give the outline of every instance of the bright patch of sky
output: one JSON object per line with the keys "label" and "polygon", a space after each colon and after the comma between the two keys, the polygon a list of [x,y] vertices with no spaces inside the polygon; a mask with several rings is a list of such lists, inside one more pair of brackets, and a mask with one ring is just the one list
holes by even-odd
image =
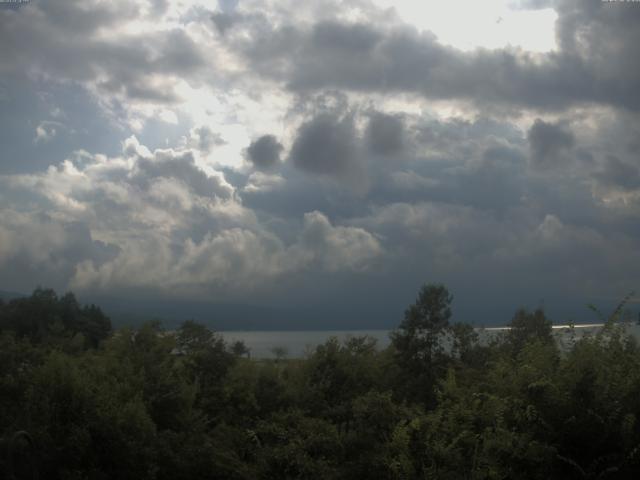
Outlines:
{"label": "bright patch of sky", "polygon": [[545,52],[556,49],[554,29],[557,13],[552,9],[526,10],[516,10],[510,5],[514,2],[507,0],[485,0],[481,1],[449,0],[418,1],[412,0],[375,0],[374,3],[384,8],[394,8],[402,20],[420,29],[432,31],[438,38],[440,42],[462,50],[471,50],[479,47],[493,49],[511,46],[534,52]]}

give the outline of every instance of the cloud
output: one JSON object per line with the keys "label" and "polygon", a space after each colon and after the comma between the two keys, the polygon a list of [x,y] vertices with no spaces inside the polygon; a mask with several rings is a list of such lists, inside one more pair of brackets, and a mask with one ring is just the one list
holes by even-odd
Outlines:
{"label": "cloud", "polygon": [[144,8],[134,2],[93,0],[85,1],[72,0],[67,2],[34,2],[15,11],[0,10],[0,42],[5,45],[19,45],[20,47],[3,49],[0,55],[1,71],[6,75],[24,72],[33,77],[45,78],[52,82],[71,84],[92,92],[103,107],[111,113],[123,108],[133,109],[140,104],[173,104],[181,100],[176,89],[182,80],[189,78],[195,81],[206,68],[207,60],[200,47],[186,30],[178,28],[132,28],[137,22],[146,21]]}
{"label": "cloud", "polygon": [[228,29],[234,26],[242,18],[240,15],[223,11],[215,12],[211,15],[211,19],[220,34],[224,35]]}
{"label": "cloud", "polygon": [[30,291],[37,283],[61,289],[67,288],[69,279],[74,275],[78,263],[89,261],[96,265],[101,265],[116,257],[119,251],[116,245],[102,242],[94,238],[84,223],[75,221],[61,221],[46,214],[34,212],[21,212],[4,207],[0,213],[0,283],[14,286],[17,290]]}
{"label": "cloud", "polygon": [[352,117],[348,116],[340,118],[330,114],[320,114],[299,127],[290,154],[290,159],[296,167],[308,172],[327,175],[340,176],[345,174],[352,169],[357,159],[358,153],[355,128]]}
{"label": "cloud", "polygon": [[258,229],[233,228],[207,233],[199,242],[187,237],[182,244],[172,247],[160,238],[153,236],[142,241],[132,239],[115,260],[96,267],[95,262],[87,261],[80,263],[71,284],[78,288],[111,289],[125,286],[150,288],[193,296],[204,295],[218,295],[222,292],[236,296],[245,294],[249,291],[261,287],[265,281],[301,271],[362,271],[367,269],[371,262],[383,253],[379,243],[371,234],[360,228],[333,226],[324,215],[316,211],[305,215],[301,235],[295,243],[286,245],[272,233]]}
{"label": "cloud", "polygon": [[367,53],[373,49],[380,40],[381,36],[379,32],[367,25],[358,23],[352,24],[345,24],[335,21],[326,21],[315,24],[311,32],[310,43],[319,50],[325,49],[330,52],[340,51],[344,52]]}
{"label": "cloud", "polygon": [[377,112],[370,118],[365,134],[366,142],[372,152],[382,155],[388,156],[401,153],[405,146],[405,137],[404,124],[402,118],[395,116]]}
{"label": "cloud", "polygon": [[[470,121],[455,117],[441,120],[435,120],[425,116],[406,113],[402,115],[402,152],[393,156],[403,161],[389,161],[390,156],[372,152],[369,145],[371,113],[367,110],[359,112],[354,106],[352,117],[353,125],[363,125],[365,131],[362,135],[354,129],[353,137],[349,139],[354,157],[347,157],[345,170],[337,170],[324,174],[302,169],[290,161],[279,173],[284,179],[282,184],[266,193],[253,188],[244,190],[243,197],[246,205],[261,212],[280,217],[303,214],[317,208],[332,217],[348,218],[354,215],[363,215],[370,207],[401,202],[436,201],[476,206],[504,211],[521,204],[529,185],[526,156],[526,140],[522,131],[507,122],[502,123],[483,117]],[[397,132],[396,114],[377,112],[380,117],[391,122],[391,130]],[[324,152],[331,150],[323,146],[330,141],[323,139],[317,143]]]}
{"label": "cloud", "polygon": [[[84,291],[144,291],[211,299],[246,298],[247,291],[270,296],[279,287],[282,302],[330,299],[339,309],[359,293],[370,302],[369,287],[389,309],[425,280],[445,281],[476,298],[509,289],[514,303],[532,292],[595,292],[638,282],[630,264],[639,249],[640,182],[637,161],[640,146],[639,113],[638,8],[619,2],[561,0],[550,4],[557,12],[557,49],[539,54],[512,47],[462,50],[443,44],[435,35],[366,0],[353,4],[331,0],[305,2],[258,0],[220,2],[214,12],[197,3],[91,1],[33,2],[18,9],[0,11],[0,83],[0,141],[4,146],[0,179],[0,280],[9,284],[14,271],[28,291],[37,282],[69,285]],[[512,2],[524,19],[527,9],[549,7],[549,1]]]}
{"label": "cloud", "polygon": [[567,55],[580,61],[583,67],[582,71],[588,75],[595,101],[606,101],[619,106],[637,111],[640,105],[640,97],[633,93],[640,79],[640,59],[634,53],[634,47],[640,40],[640,33],[637,28],[640,17],[640,9],[631,2],[602,2],[595,0],[580,1],[576,0],[558,1],[557,8],[559,16],[556,26],[556,34],[561,50]]}
{"label": "cloud", "polygon": [[374,236],[364,229],[355,227],[336,227],[331,224],[326,216],[317,211],[304,214],[304,223],[301,238],[302,247],[313,255],[315,261],[319,262],[324,268],[330,271],[338,271],[344,269],[362,270],[367,268],[372,260],[382,254],[382,248],[379,242]]}
{"label": "cloud", "polygon": [[224,179],[220,173],[208,174],[196,165],[193,153],[189,151],[179,153],[169,149],[168,150],[155,150],[153,157],[141,157],[137,159],[136,169],[131,176],[132,181],[146,188],[158,178],[166,178],[180,181],[198,196],[228,200],[232,197],[233,189]]}
{"label": "cloud", "polygon": [[603,167],[598,171],[594,173],[594,177],[606,186],[612,186],[619,187],[626,191],[640,190],[640,166],[625,162],[615,156],[609,155],[606,160]]}
{"label": "cloud", "polygon": [[270,175],[259,171],[251,173],[247,180],[247,184],[244,186],[243,191],[251,193],[266,192],[271,192],[281,187],[285,183],[285,179],[279,175]]}
{"label": "cloud", "polygon": [[[551,297],[554,290],[573,295],[595,295],[602,288],[625,291],[637,276],[627,262],[639,256],[632,246],[637,244],[637,238],[593,226],[572,224],[551,213],[541,214],[530,208],[518,208],[505,213],[498,213],[474,207],[435,202],[422,202],[414,204],[398,203],[375,208],[370,215],[353,222],[384,237],[387,245],[397,246],[387,254],[393,261],[398,274],[416,271],[476,290],[482,282],[489,282],[483,291],[496,293],[496,302],[507,289],[520,296],[525,291],[543,292]],[[601,282],[605,276],[609,282],[605,288]]]}
{"label": "cloud", "polygon": [[532,163],[537,167],[544,168],[552,168],[567,160],[567,155],[575,144],[575,139],[573,133],[561,125],[548,123],[540,119],[536,120],[527,133],[531,154]]}
{"label": "cloud", "polygon": [[85,262],[78,267],[78,273],[71,282],[79,288],[109,290],[125,286],[144,288],[191,296],[218,295],[222,292],[237,294],[254,288],[267,279],[277,276],[288,270],[298,267],[292,258],[286,256],[281,242],[272,235],[238,227],[207,233],[199,241],[188,237],[176,245],[172,245],[164,238],[151,235],[142,241],[133,239],[126,244],[126,249],[114,261],[98,266],[91,262]]}
{"label": "cloud", "polygon": [[274,167],[280,163],[280,155],[284,148],[273,135],[263,135],[250,144],[246,151],[247,158],[255,168],[262,169],[269,169]]}
{"label": "cloud", "polygon": [[[0,273],[8,275],[12,266],[22,266],[21,285],[48,279],[61,288],[71,287],[81,291],[116,291],[137,288],[178,296],[242,295],[248,289],[260,287],[265,280],[299,272],[329,272],[362,271],[383,252],[379,240],[362,228],[332,225],[325,215],[315,211],[299,219],[287,219],[292,229],[302,220],[302,224],[290,239],[282,238],[260,221],[253,211],[243,206],[235,188],[227,183],[223,174],[198,165],[193,150],[156,149],[152,152],[133,136],[122,144],[122,155],[114,158],[82,152],[45,172],[34,174],[0,176],[1,198],[5,207],[0,225]],[[264,191],[278,187],[283,178],[254,171],[246,188]]]}
{"label": "cloud", "polygon": [[220,134],[213,131],[209,126],[204,125],[191,130],[191,141],[188,146],[194,145],[202,153],[206,155],[212,151],[215,147],[227,144]]}
{"label": "cloud", "polygon": [[34,139],[34,143],[46,143],[51,140],[57,135],[59,130],[63,125],[58,122],[48,121],[44,121],[39,124],[36,128],[36,135]]}
{"label": "cloud", "polygon": [[[635,86],[640,78],[640,65],[632,51],[638,40],[637,25],[640,11],[632,5],[613,5],[597,0],[568,0],[559,2],[556,8],[559,16],[556,28],[560,50],[541,54],[536,54],[513,48],[490,50],[479,49],[467,52],[443,45],[429,32],[420,32],[390,16],[386,22],[358,22],[335,19],[321,19],[309,24],[290,22],[270,23],[267,16],[235,17],[235,26],[223,39],[233,50],[246,58],[251,71],[284,84],[293,91],[302,93],[330,89],[341,89],[354,92],[411,93],[432,99],[465,101],[484,108],[529,108],[556,112],[573,105],[606,104],[637,111],[640,106]],[[375,8],[369,6],[367,14],[376,19]]]}

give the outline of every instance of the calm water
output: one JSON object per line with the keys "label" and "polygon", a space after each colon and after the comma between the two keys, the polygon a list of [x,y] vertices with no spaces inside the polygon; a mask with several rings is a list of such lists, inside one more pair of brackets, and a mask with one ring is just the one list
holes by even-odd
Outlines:
{"label": "calm water", "polygon": [[250,350],[252,358],[271,358],[275,356],[271,349],[278,347],[286,348],[288,358],[300,358],[333,336],[342,341],[352,336],[370,336],[376,339],[379,348],[385,348],[390,342],[388,330],[353,330],[349,331],[227,331],[221,332],[227,342],[242,340]]}
{"label": "calm water", "polygon": [[[376,339],[379,348],[384,348],[390,344],[389,330],[355,330],[343,331],[227,331],[221,332],[227,342],[242,340],[250,350],[252,358],[275,358],[273,348],[281,347],[285,349],[289,358],[299,358],[312,351],[317,346],[325,342],[331,337],[336,337],[340,340],[344,340],[352,336],[363,336],[367,335]],[[601,326],[597,324],[589,324],[587,325],[574,325],[575,338],[596,333]],[[570,328],[566,325],[558,325],[553,327],[554,333],[558,340],[565,343],[570,341]],[[506,327],[494,327],[477,329],[481,339],[487,339],[494,335],[506,330]],[[640,338],[640,326],[634,325],[629,329],[636,338]]]}

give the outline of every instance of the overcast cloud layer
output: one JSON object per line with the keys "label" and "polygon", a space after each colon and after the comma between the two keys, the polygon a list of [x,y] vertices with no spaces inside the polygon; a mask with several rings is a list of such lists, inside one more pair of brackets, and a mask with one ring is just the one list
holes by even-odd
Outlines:
{"label": "overcast cloud layer", "polygon": [[421,21],[413,23],[388,1],[221,0],[217,6],[202,2],[68,0],[64,2],[33,1],[0,9],[0,281],[0,290],[29,291],[38,284],[76,291],[84,297],[138,298],[296,307],[313,311],[314,327],[394,326],[422,282],[444,282],[453,290],[460,319],[485,324],[505,322],[516,306],[545,304],[558,314],[582,320],[585,302],[609,301],[640,287],[640,95],[640,3],[571,0],[552,2],[488,2],[487,9],[496,8],[496,25],[545,10],[556,16],[548,32],[556,48],[534,51],[515,38],[501,46],[466,48],[441,39]]}

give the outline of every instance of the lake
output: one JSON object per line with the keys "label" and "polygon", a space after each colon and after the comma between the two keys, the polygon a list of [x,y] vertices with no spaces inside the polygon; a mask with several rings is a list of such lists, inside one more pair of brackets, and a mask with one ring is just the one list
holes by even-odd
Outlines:
{"label": "lake", "polygon": [[252,358],[275,358],[272,348],[283,347],[287,352],[287,358],[300,358],[320,344],[325,343],[329,338],[334,337],[344,340],[351,336],[371,336],[377,340],[379,348],[384,348],[390,344],[389,330],[335,330],[331,331],[224,331],[220,332],[228,343],[239,340],[243,341],[250,350]]}
{"label": "lake", "polygon": [[[354,336],[363,336],[367,335],[376,339],[379,348],[384,348],[390,344],[389,330],[332,330],[328,331],[224,331],[220,332],[228,343],[239,340],[243,341],[250,350],[252,358],[274,358],[275,356],[272,350],[277,347],[281,347],[286,350],[288,358],[300,358],[311,352],[317,346],[325,342],[331,337],[336,337],[341,341]],[[576,338],[580,338],[585,335],[596,333],[603,324],[582,324],[573,326]],[[476,329],[481,339],[487,339],[496,334],[508,330],[508,327],[489,327]],[[554,335],[561,341],[568,341],[570,332],[569,325],[553,325]],[[640,326],[632,325],[629,330],[636,338],[640,338]]]}

